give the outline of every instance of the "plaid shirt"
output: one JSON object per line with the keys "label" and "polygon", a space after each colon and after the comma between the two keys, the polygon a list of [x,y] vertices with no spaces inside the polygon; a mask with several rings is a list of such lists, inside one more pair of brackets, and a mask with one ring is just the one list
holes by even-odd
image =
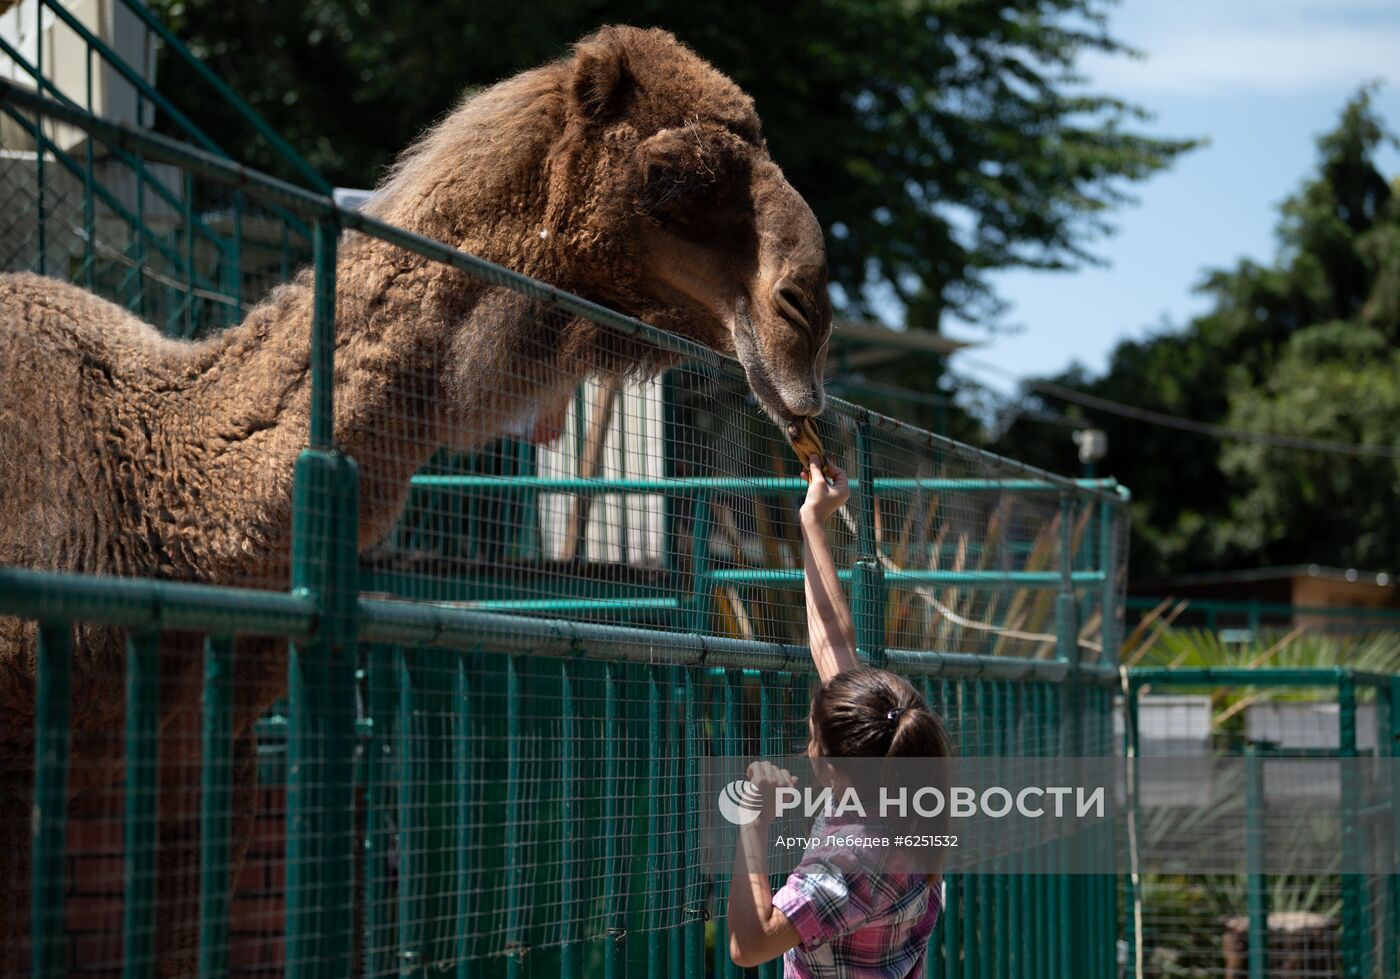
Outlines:
{"label": "plaid shirt", "polygon": [[[800,936],[800,943],[784,955],[784,979],[922,979],[926,947],[941,910],[941,888],[930,887],[924,874],[888,873],[862,864],[862,857],[850,851],[831,848],[810,849],[773,899],[773,906],[783,912]],[[819,819],[813,829],[813,836],[835,831],[859,834],[860,826]]]}

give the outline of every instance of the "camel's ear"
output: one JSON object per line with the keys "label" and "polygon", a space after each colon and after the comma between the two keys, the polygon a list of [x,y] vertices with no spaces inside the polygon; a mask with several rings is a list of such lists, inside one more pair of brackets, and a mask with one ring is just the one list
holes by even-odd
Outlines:
{"label": "camel's ear", "polygon": [[573,103],[580,112],[589,117],[605,117],[613,114],[622,107],[634,83],[620,39],[605,30],[577,45],[573,65],[573,74],[570,91]]}

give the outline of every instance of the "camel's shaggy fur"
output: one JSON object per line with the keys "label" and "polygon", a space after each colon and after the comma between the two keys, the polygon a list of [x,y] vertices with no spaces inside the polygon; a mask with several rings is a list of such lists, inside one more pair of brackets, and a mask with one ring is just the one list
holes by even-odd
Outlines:
{"label": "camel's shaggy fur", "polygon": [[[762,402],[779,419],[817,413],[829,318],[820,228],[765,151],[751,100],[731,82],[663,32],[610,27],[577,44],[571,57],[512,78],[464,102],[404,155],[371,202],[376,216],[604,303],[740,357]],[[274,291],[234,329],[194,344],[169,340],[125,311],[72,285],[27,274],[0,276],[0,564],[273,588],[287,587],[293,463],[309,437],[311,276],[305,272]],[[543,314],[523,297],[365,236],[342,238],[336,285],[335,441],[361,467],[360,547],[383,538],[402,507],[411,473],[438,447],[480,445],[590,376],[656,369],[663,360],[651,347],[621,342],[591,321]],[[197,865],[199,637],[167,633],[162,639],[161,966],[167,974],[189,971],[192,940],[188,873]],[[15,951],[25,915],[34,715],[35,626],[0,617],[0,871],[7,874],[0,945]],[[73,793],[112,783],[121,778],[125,637],[120,630],[78,626],[73,665]],[[286,660],[278,644],[243,640],[237,650],[234,874],[246,844],[255,778],[251,724],[286,689]]]}

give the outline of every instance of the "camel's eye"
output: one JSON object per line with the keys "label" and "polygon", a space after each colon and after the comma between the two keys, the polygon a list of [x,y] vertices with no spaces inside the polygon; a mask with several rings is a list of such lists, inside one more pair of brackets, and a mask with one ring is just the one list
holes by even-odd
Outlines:
{"label": "camel's eye", "polygon": [[667,224],[683,224],[693,220],[705,220],[704,213],[711,203],[718,205],[730,197],[747,172],[747,150],[734,133],[709,126],[688,126],[662,132],[644,142],[638,151],[642,185],[637,206],[639,211]]}
{"label": "camel's eye", "polygon": [[696,194],[702,191],[704,186],[701,176],[669,162],[654,162],[647,167],[641,205],[643,211],[664,222],[673,223],[683,223],[685,206],[691,204]]}
{"label": "camel's eye", "polygon": [[726,130],[736,136],[745,143],[754,147],[761,147],[763,142],[757,120],[744,119],[729,122],[725,124]]}

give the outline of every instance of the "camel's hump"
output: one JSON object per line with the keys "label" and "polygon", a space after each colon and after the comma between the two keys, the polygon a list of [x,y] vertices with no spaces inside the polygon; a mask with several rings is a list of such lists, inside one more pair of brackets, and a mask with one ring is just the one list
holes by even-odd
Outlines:
{"label": "camel's hump", "polygon": [[52,348],[56,355],[64,351],[82,351],[92,355],[106,355],[120,360],[124,354],[149,353],[173,341],[165,339],[157,329],[122,307],[74,284],[29,272],[0,273],[0,357],[7,348],[42,346]]}

